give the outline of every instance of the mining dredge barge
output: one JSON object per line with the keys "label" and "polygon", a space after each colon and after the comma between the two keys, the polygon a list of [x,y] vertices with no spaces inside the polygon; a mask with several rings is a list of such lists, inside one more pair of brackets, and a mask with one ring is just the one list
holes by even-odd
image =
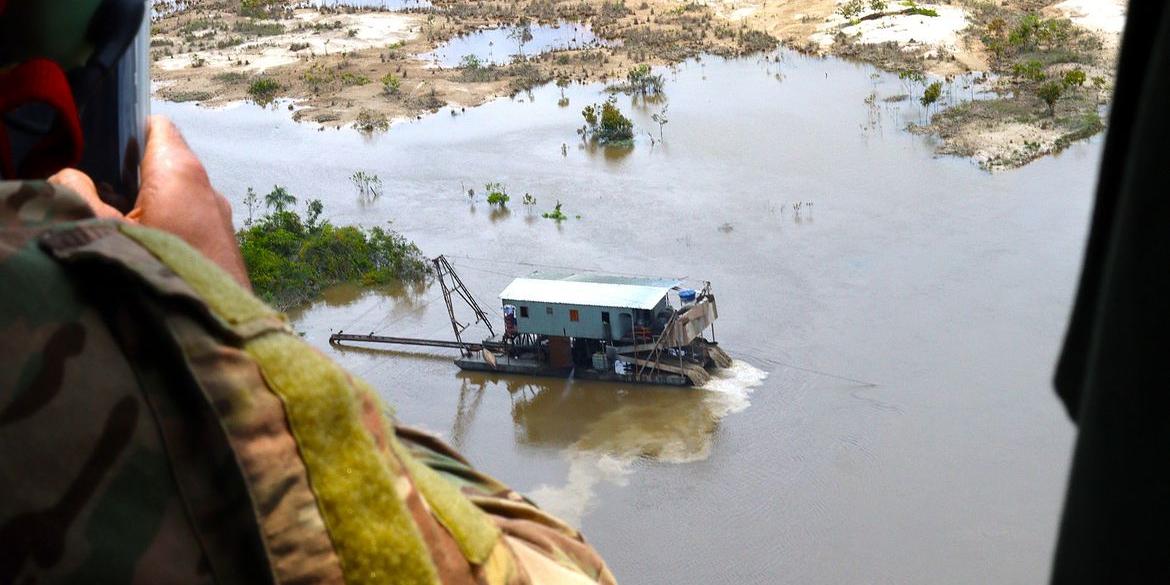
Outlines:
{"label": "mining dredge barge", "polygon": [[[731,366],[731,358],[713,341],[717,307],[709,282],[696,289],[684,287],[682,280],[539,271],[514,280],[500,293],[504,330],[497,334],[490,320],[444,256],[432,260],[454,332],[455,341],[348,334],[343,331],[330,335],[330,344],[349,342],[380,343],[459,349],[462,355],[454,363],[465,370],[679,386],[702,385],[710,378],[712,369]],[[463,341],[464,332],[478,322],[488,328],[489,336],[478,342]],[[463,324],[455,316],[455,300],[461,300],[474,312],[475,321]],[[709,329],[711,340],[702,337]]]}

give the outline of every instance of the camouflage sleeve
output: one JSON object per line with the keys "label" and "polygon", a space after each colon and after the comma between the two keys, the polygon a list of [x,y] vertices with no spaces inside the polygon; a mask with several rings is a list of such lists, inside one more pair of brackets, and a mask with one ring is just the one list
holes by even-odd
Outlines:
{"label": "camouflage sleeve", "polygon": [[124,223],[92,220],[77,198],[42,184],[0,184],[0,282],[17,284],[0,290],[0,326],[4,331],[0,390],[0,409],[0,490],[16,495],[0,504],[0,582],[55,581],[78,575],[89,581],[435,583],[613,583],[606,565],[577,532],[482,473],[435,439],[394,425],[374,392],[299,339],[277,314],[176,238]]}
{"label": "camouflage sleeve", "polygon": [[[260,550],[245,501],[242,482],[221,470],[230,469],[230,454],[208,434],[204,460],[211,472],[203,480],[205,493],[220,491],[226,496],[199,510],[181,488],[145,389],[167,383],[159,374],[135,366],[150,361],[163,346],[143,346],[136,360],[130,359],[108,324],[111,319],[132,321],[132,314],[107,315],[95,309],[93,298],[41,248],[41,238],[57,225],[93,225],[89,209],[79,197],[43,183],[0,182],[0,443],[0,583],[60,582],[165,582],[198,583],[232,579],[265,581],[266,568],[240,557]],[[201,537],[214,532],[206,522],[201,535],[194,514],[204,514],[225,528],[221,549],[236,553],[206,555],[217,548],[201,545]]]}

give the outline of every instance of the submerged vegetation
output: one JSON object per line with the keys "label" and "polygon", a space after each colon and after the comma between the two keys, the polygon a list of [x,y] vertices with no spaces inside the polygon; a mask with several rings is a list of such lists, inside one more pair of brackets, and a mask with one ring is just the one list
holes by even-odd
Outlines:
{"label": "submerged vegetation", "polygon": [[583,139],[601,144],[622,145],[632,145],[633,133],[633,122],[618,109],[615,99],[611,98],[600,104],[587,105],[581,112],[586,124],[578,132]]}
{"label": "submerged vegetation", "polygon": [[[309,200],[303,216],[295,210],[296,198],[284,188],[277,186],[263,198],[269,212],[253,222],[250,218],[237,236],[250,279],[257,295],[282,310],[316,297],[325,287],[344,282],[358,282],[369,285],[388,283],[397,280],[422,278],[429,271],[418,247],[394,231],[380,227],[335,226],[322,218],[324,207],[320,200]],[[261,198],[250,188],[245,200],[250,215]]]}
{"label": "submerged vegetation", "polygon": [[663,76],[659,74],[654,74],[650,66],[646,64],[641,64],[629,70],[624,83],[612,85],[607,88],[610,92],[619,92],[628,94],[653,95],[661,93],[664,83]]}
{"label": "submerged vegetation", "polygon": [[501,183],[487,183],[485,186],[485,191],[487,194],[486,200],[491,205],[501,207],[506,207],[511,198],[507,192],[506,187]]}
{"label": "submerged vegetation", "polygon": [[542,217],[560,222],[568,219],[568,216],[563,213],[562,208],[562,204],[558,199],[553,210],[542,214]]}

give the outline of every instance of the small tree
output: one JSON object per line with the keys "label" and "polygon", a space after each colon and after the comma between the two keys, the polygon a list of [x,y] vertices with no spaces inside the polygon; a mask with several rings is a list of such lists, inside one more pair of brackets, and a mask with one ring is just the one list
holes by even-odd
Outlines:
{"label": "small tree", "polygon": [[318,227],[317,222],[323,211],[323,203],[318,199],[313,199],[308,202],[307,206],[306,221],[306,225],[310,231],[315,231]]}
{"label": "small tree", "polygon": [[940,81],[935,81],[926,88],[920,100],[921,103],[924,107],[928,107],[935,102],[941,97],[942,85]]}
{"label": "small tree", "polygon": [[1055,115],[1055,104],[1063,94],[1064,86],[1061,82],[1051,81],[1040,86],[1037,90],[1037,95],[1044,101],[1048,108],[1048,113],[1050,117]]}
{"label": "small tree", "polygon": [[533,39],[531,25],[527,19],[522,19],[518,25],[509,32],[508,37],[518,42],[518,52],[522,57],[524,54],[524,45]]}
{"label": "small tree", "polygon": [[601,144],[628,141],[633,139],[633,124],[631,120],[620,112],[613,97],[599,105],[588,105],[581,111],[587,125],[582,130],[583,137],[593,140]]}
{"label": "small tree", "polygon": [[283,187],[275,184],[273,190],[265,195],[264,199],[266,207],[276,213],[281,213],[287,210],[296,204],[297,199]]}
{"label": "small tree", "polygon": [[629,91],[639,93],[643,95],[660,93],[663,85],[663,76],[654,74],[648,64],[641,64],[629,70],[627,74],[627,86]]}
{"label": "small tree", "polygon": [[838,13],[851,23],[854,22],[865,8],[865,4],[864,0],[849,0],[838,8]]}
{"label": "small tree", "polygon": [[668,110],[668,105],[664,105],[661,111],[653,114],[650,118],[659,125],[660,135],[658,140],[663,141],[663,127],[670,122],[667,116]]}
{"label": "small tree", "polygon": [[259,197],[252,187],[248,187],[243,202],[248,211],[248,216],[245,222],[245,227],[250,227],[253,223],[254,210],[259,204]]}

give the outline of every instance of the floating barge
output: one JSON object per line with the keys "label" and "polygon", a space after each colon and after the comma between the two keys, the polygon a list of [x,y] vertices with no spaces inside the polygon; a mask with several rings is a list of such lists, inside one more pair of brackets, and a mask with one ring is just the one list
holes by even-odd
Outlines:
{"label": "floating barge", "polygon": [[[396,344],[459,349],[461,354],[454,364],[466,370],[619,382],[683,386],[701,385],[709,379],[711,369],[731,366],[731,358],[713,341],[717,307],[709,282],[698,288],[687,288],[680,280],[561,272],[536,272],[514,280],[500,293],[504,330],[497,335],[491,321],[442,255],[433,261],[455,335],[455,341],[419,339],[337,333],[330,336],[330,343],[355,342]],[[464,342],[462,335],[471,324],[483,322],[491,335],[479,342]],[[463,324],[456,320],[453,299],[461,298],[475,314],[475,322]],[[709,329],[712,340],[702,337]]]}

